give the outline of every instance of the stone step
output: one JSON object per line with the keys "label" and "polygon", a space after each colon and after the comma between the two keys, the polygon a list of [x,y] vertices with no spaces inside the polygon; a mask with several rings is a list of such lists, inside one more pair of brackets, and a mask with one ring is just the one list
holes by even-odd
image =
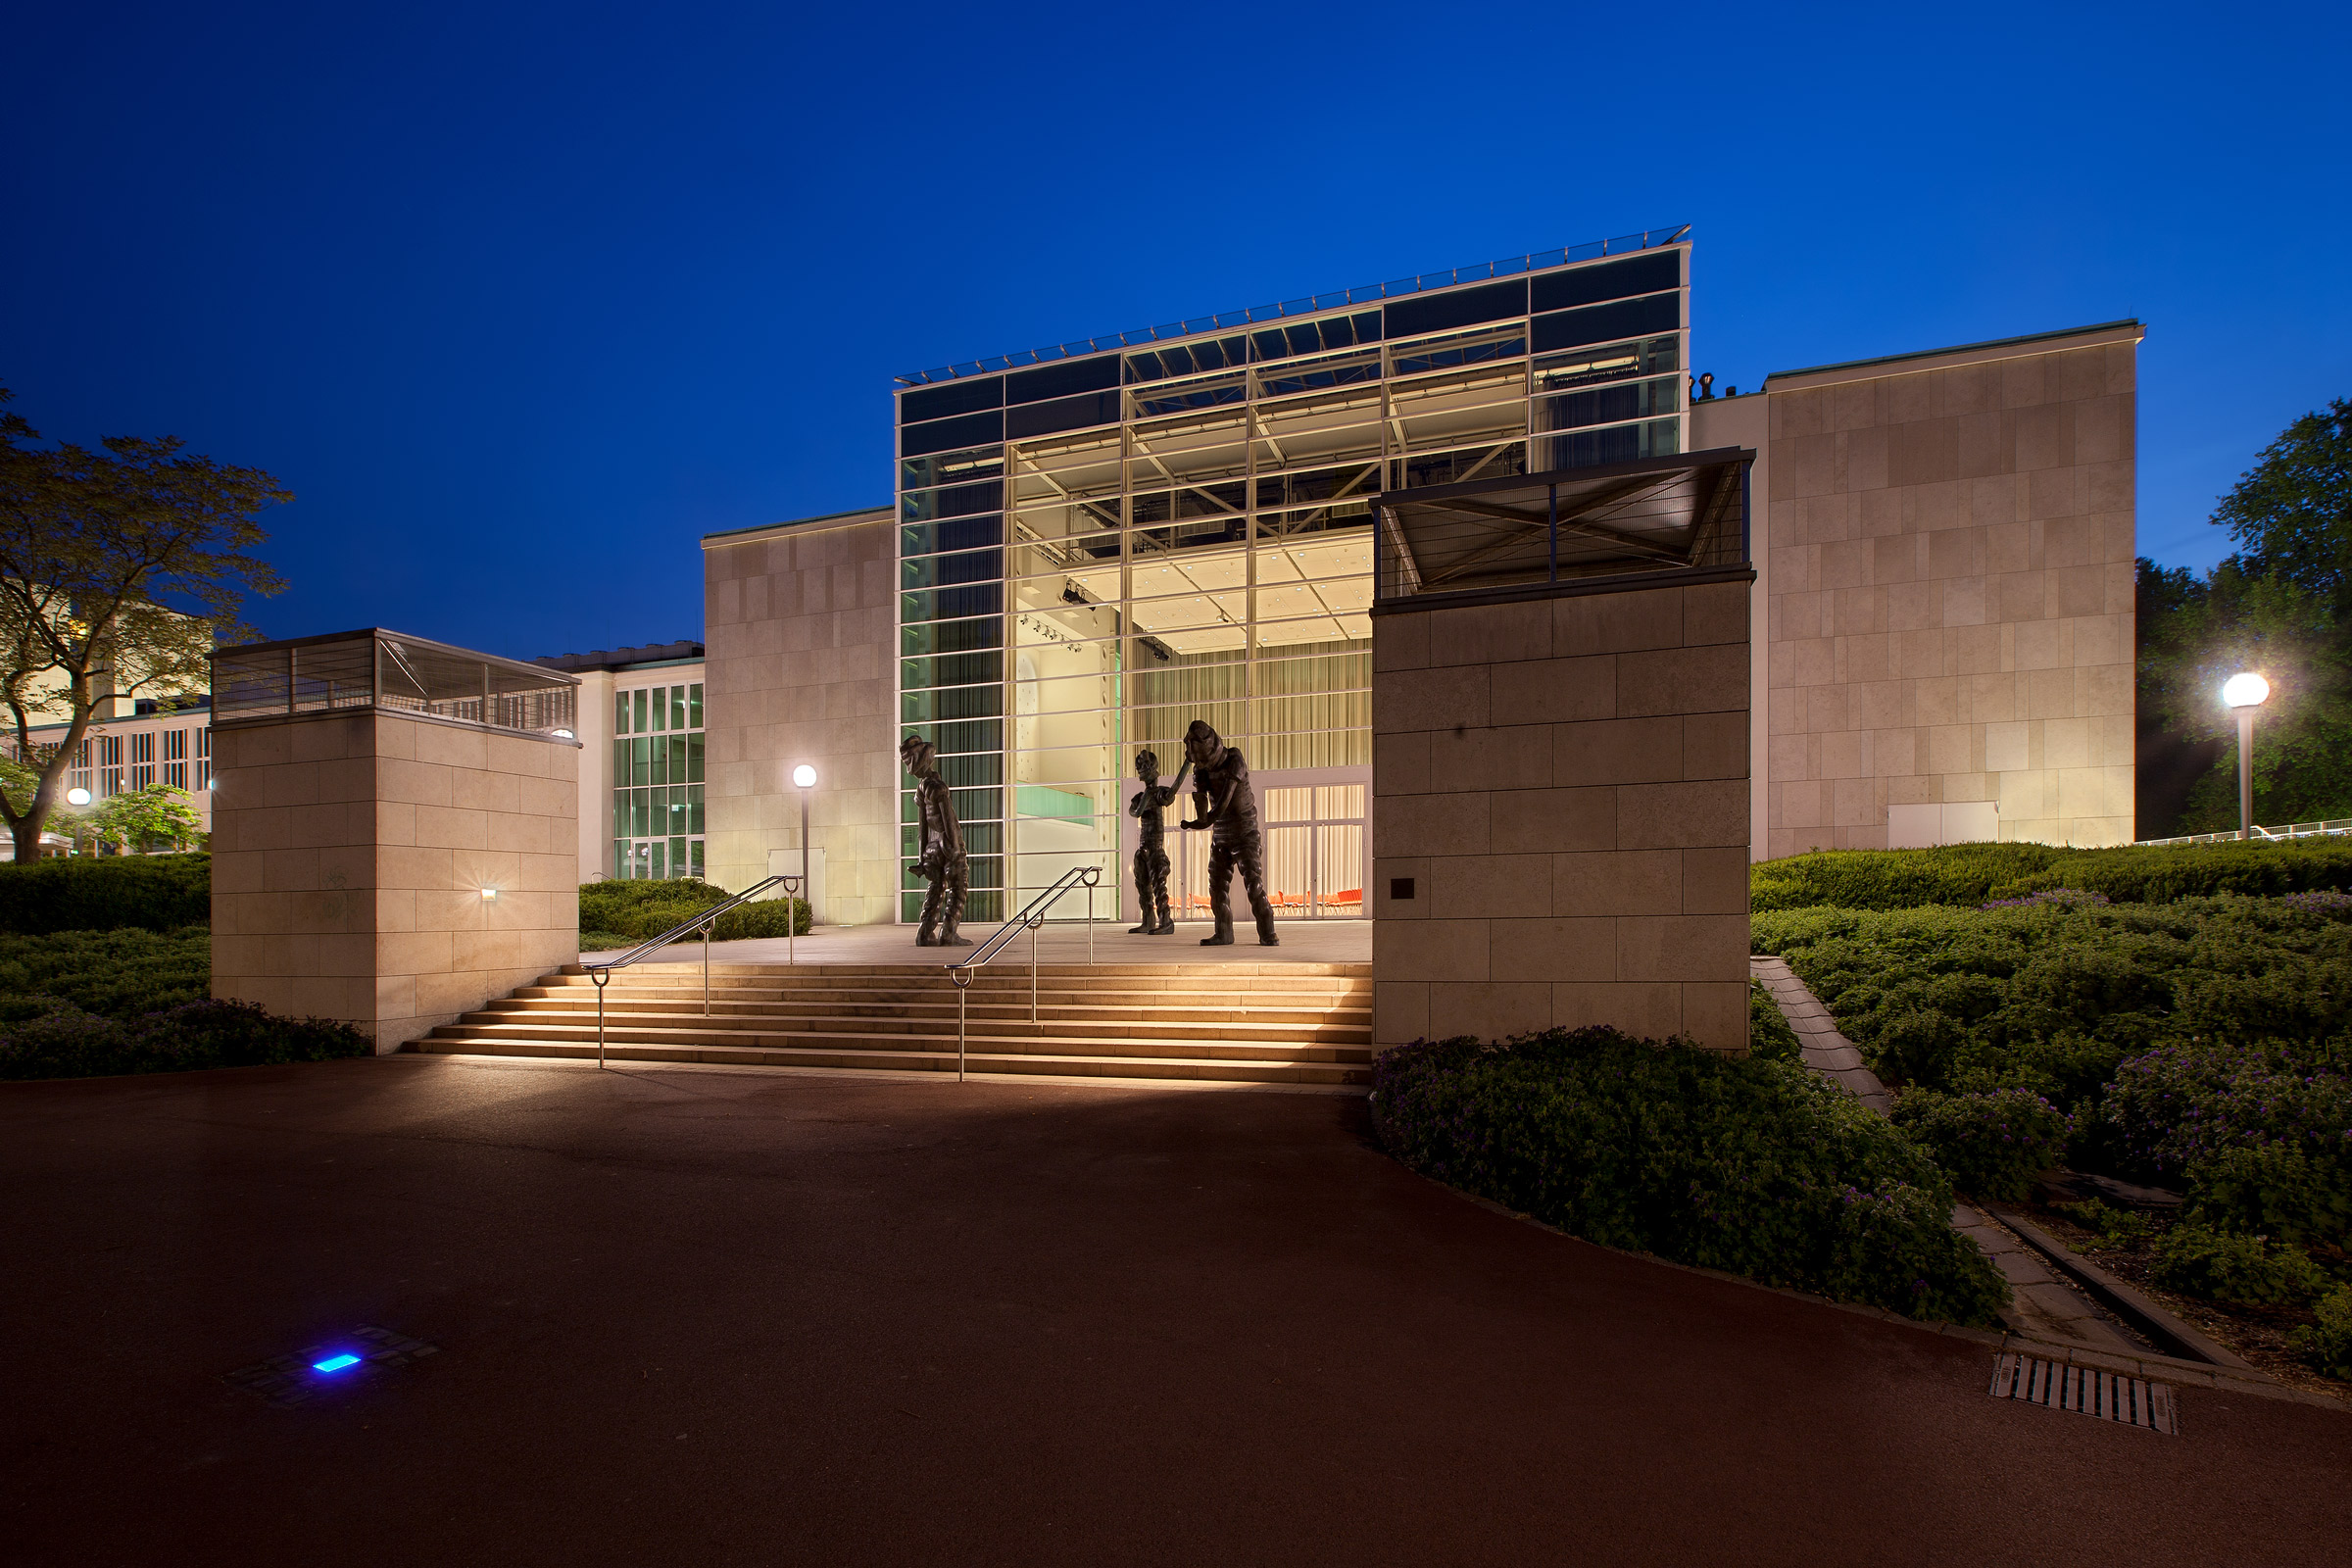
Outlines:
{"label": "stone step", "polygon": [[[1120,1055],[1037,1054],[972,1050],[965,1054],[966,1072],[987,1075],[1066,1076],[1310,1085],[1359,1085],[1370,1081],[1369,1064],[1312,1059],[1163,1057]],[[705,1045],[668,1046],[634,1042],[607,1044],[607,1059],[954,1073],[957,1055],[951,1041],[944,1050],[885,1051],[820,1046],[773,1046],[747,1048]],[[482,1036],[438,1033],[409,1047],[421,1053],[596,1059],[596,1044],[526,1043]]]}
{"label": "stone step", "polygon": [[[1103,1031],[1044,1033],[1025,1027],[1017,1031],[967,1031],[967,1042],[1003,1051],[1017,1043],[1029,1054],[1134,1055],[1234,1059],[1255,1056],[1330,1060],[1370,1058],[1369,1039],[1298,1039],[1296,1035],[1272,1038],[1232,1035],[1163,1039]],[[775,1029],[704,1027],[698,1019],[664,1024],[610,1023],[605,1032],[608,1045],[625,1042],[646,1045],[853,1049],[880,1053],[955,1050],[954,1031],[874,1029],[863,1020],[856,1027]],[[456,1024],[438,1026],[430,1038],[460,1037],[544,1044],[594,1044],[598,1034],[593,1022],[508,1021],[513,1015],[474,1014]]]}
{"label": "stone step", "polygon": [[[1316,998],[1371,995],[1371,981],[1341,977],[1242,977],[1230,983],[1204,986],[1199,978],[1041,973],[1034,982],[1037,990],[1113,991],[1138,995],[1196,994],[1296,996]],[[957,988],[943,971],[866,975],[725,975],[714,969],[710,978],[710,990],[766,994],[828,992],[952,993]],[[679,969],[617,971],[607,984],[608,992],[650,989],[702,991],[704,979],[698,966]],[[965,990],[970,994],[1028,992],[1034,984],[1026,969],[979,974]],[[550,975],[528,988],[553,993],[593,992],[598,988],[588,976]]]}
{"label": "stone step", "polygon": [[[1106,976],[1231,983],[1254,979],[1371,979],[1369,963],[1040,963],[1038,973],[1080,978]],[[823,964],[753,964],[714,959],[710,965],[712,975],[764,975],[783,978],[806,976],[886,976],[941,978],[945,964],[862,965]],[[677,971],[691,967],[698,976],[703,965],[698,957],[676,960],[647,961],[612,972],[615,979],[662,969]],[[1016,972],[1026,979],[1030,966],[1007,956],[975,972],[984,981]],[[565,964],[556,971],[559,976],[585,979],[587,971],[583,964]]]}
{"label": "stone step", "polygon": [[[1047,994],[1034,1009],[1040,1022],[1136,1022],[1203,1027],[1231,1024],[1261,1026],[1339,1026],[1370,1028],[1369,1006],[1335,1007],[1198,1005],[1175,1003],[1131,1004],[1085,1002]],[[751,1003],[714,996],[707,1016],[722,1019],[830,1017],[906,1018],[953,1021],[959,1013],[956,1001],[926,995],[917,999],[802,1000]],[[481,1010],[491,1013],[594,1018],[599,1010],[593,998],[496,998]],[[604,1012],[612,1018],[662,1015],[705,1015],[699,997],[631,998],[606,998]],[[1032,1009],[1026,998],[1014,1000],[975,999],[964,1004],[963,1015],[976,1024],[984,1020],[1031,1022]]]}

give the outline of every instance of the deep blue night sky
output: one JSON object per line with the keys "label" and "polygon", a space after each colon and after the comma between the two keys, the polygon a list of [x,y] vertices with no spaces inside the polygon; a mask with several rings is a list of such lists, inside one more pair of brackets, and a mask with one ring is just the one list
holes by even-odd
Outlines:
{"label": "deep blue night sky", "polygon": [[2201,566],[2227,551],[2209,507],[2286,421],[2352,389],[2342,72],[2352,35],[2339,5],[2211,9],[2040,5],[1929,10],[1566,6],[942,8],[63,6],[17,9],[1,53],[0,380],[49,435],[177,434],[218,459],[270,468],[300,495],[272,516],[270,554],[294,588],[255,612],[273,637],[378,623],[519,657],[701,634],[700,534],[886,500],[893,372],[1662,225],[1694,222],[1694,359],[1722,382],[1752,385],[1770,370],[2135,317],[2149,323],[2141,366],[2141,551]]}

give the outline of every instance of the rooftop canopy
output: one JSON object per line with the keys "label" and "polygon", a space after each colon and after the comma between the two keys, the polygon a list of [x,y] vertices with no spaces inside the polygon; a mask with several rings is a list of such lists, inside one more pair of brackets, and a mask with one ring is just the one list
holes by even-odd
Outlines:
{"label": "rooftop canopy", "polygon": [[1722,448],[1689,455],[1394,492],[1375,498],[1376,602],[1388,603],[1424,596],[1551,587],[1600,578],[1746,565],[1747,560],[1747,473],[1755,454],[1742,448]]}
{"label": "rooftop canopy", "polygon": [[373,709],[459,724],[568,741],[575,735],[577,677],[539,665],[454,647],[379,628],[218,649],[212,658],[213,715],[216,726]]}

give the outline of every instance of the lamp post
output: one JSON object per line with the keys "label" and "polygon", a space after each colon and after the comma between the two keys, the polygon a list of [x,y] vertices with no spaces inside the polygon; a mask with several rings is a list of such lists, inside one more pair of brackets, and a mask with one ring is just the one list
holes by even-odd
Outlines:
{"label": "lamp post", "polygon": [[2252,834],[2251,808],[2251,754],[2255,711],[2270,696],[2270,686],[2263,675],[2252,672],[2242,672],[2231,677],[2224,686],[2224,702],[2235,711],[2238,736],[2238,765],[2241,817],[2240,840],[2249,840]]}
{"label": "lamp post", "polygon": [[[811,765],[804,762],[795,766],[791,777],[801,793],[802,846],[803,867],[800,880],[800,897],[810,900],[811,914],[813,918],[812,889],[810,884],[809,793],[816,781],[816,772]],[[796,962],[794,955],[794,942],[797,935],[797,909],[791,911],[788,923],[788,964]]]}

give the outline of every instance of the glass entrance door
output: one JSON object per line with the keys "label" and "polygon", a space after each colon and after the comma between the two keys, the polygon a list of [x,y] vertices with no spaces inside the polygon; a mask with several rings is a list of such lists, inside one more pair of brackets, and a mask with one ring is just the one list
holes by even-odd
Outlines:
{"label": "glass entrance door", "polygon": [[[1298,773],[1269,773],[1254,780],[1265,843],[1268,895],[1279,920],[1363,917],[1369,789],[1367,782],[1293,783]],[[1179,920],[1210,919],[1207,877],[1209,835],[1203,832],[1178,833],[1171,828],[1171,907]],[[1246,895],[1237,884],[1232,897],[1237,920],[1249,920]]]}

